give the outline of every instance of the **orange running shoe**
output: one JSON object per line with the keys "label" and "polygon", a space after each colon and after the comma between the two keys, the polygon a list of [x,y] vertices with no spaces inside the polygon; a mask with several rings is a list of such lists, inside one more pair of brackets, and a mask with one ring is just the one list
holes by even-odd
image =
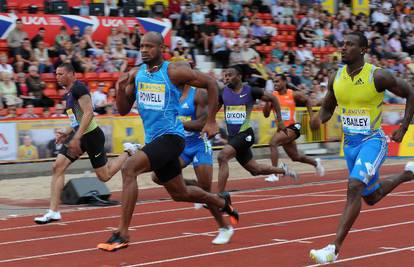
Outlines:
{"label": "orange running shoe", "polygon": [[106,243],[101,243],[97,245],[97,248],[105,251],[112,252],[116,251],[116,250],[128,247],[129,243],[129,241],[121,237],[119,232],[114,232],[111,237],[110,237]]}

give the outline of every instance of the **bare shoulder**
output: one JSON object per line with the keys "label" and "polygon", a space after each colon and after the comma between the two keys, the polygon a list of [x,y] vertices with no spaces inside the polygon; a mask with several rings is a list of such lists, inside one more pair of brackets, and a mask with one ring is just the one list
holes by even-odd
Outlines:
{"label": "bare shoulder", "polygon": [[396,80],[393,74],[385,69],[379,68],[380,69],[376,69],[373,75],[374,79],[375,86],[378,92],[379,91],[383,91],[387,89],[395,86],[396,82]]}

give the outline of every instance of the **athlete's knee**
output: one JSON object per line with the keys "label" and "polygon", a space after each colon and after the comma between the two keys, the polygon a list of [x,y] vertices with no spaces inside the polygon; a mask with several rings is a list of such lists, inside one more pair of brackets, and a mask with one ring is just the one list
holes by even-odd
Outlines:
{"label": "athlete's knee", "polygon": [[245,169],[249,171],[248,172],[253,176],[256,176],[261,174],[261,170],[260,166],[246,166],[245,164]]}
{"label": "athlete's knee", "polygon": [[347,193],[348,197],[361,197],[362,195],[362,193],[365,187],[365,185],[361,182],[357,180],[353,179],[351,179],[348,183]]}
{"label": "athlete's knee", "polygon": [[130,164],[126,164],[121,168],[122,178],[123,176],[123,181],[126,182],[131,180],[136,179],[137,173],[134,169],[133,166],[129,165]]}
{"label": "athlete's knee", "polygon": [[301,161],[303,156],[297,153],[290,156],[290,157],[292,161],[299,162]]}
{"label": "athlete's knee", "polygon": [[280,143],[278,139],[273,139],[269,142],[269,146],[272,148],[276,148],[281,145],[280,144]]}
{"label": "athlete's knee", "polygon": [[61,174],[63,173],[65,169],[62,163],[56,162],[54,162],[52,168],[52,172],[55,174]]}
{"label": "athlete's knee", "polygon": [[219,153],[218,157],[217,158],[217,162],[218,160],[219,164],[227,163],[229,161],[228,156],[224,153]]}
{"label": "athlete's knee", "polygon": [[383,197],[384,196],[383,193],[381,186],[379,188],[367,196],[363,196],[365,197],[363,198],[366,204],[370,206],[373,206],[380,201]]}

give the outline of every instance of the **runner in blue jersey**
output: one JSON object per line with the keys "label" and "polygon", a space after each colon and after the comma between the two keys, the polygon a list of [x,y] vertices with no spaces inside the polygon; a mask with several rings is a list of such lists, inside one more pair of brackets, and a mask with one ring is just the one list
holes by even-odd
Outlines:
{"label": "runner in blue jersey", "polygon": [[[180,162],[182,169],[192,163],[198,181],[189,180],[185,180],[187,185],[196,185],[209,192],[211,191],[212,180],[213,176],[213,155],[210,141],[204,136],[202,136],[200,132],[206,122],[207,114],[207,106],[208,98],[205,90],[196,88],[186,85],[183,90],[180,102],[179,114],[185,130],[185,148],[180,157]],[[229,242],[234,232],[233,228],[224,220],[222,215],[215,206],[209,208],[219,226],[219,233],[211,243],[218,245],[225,244]],[[159,183],[158,179],[154,174],[153,179],[156,183]],[[196,202],[196,207],[202,205]]]}
{"label": "runner in blue jersey", "polygon": [[123,183],[122,206],[121,220],[118,230],[114,232],[107,242],[99,244],[98,248],[107,251],[114,251],[128,246],[129,238],[128,230],[137,199],[138,188],[136,179],[138,175],[147,172],[154,171],[161,183],[175,201],[197,202],[220,208],[229,215],[233,223],[238,223],[238,213],[232,207],[229,193],[213,194],[205,191],[197,186],[186,186],[182,177],[179,157],[185,146],[183,125],[178,116],[182,89],[186,85],[207,89],[208,97],[208,114],[201,134],[210,137],[218,132],[215,116],[217,111],[218,90],[217,83],[210,77],[192,69],[188,63],[171,63],[164,61],[162,54],[164,43],[162,35],[156,32],[148,32],[143,37],[140,46],[141,53],[144,64],[121,76],[116,85],[117,93],[116,101],[118,109],[121,115],[128,114],[136,99],[138,108],[145,129],[145,146],[126,161],[122,169]]}
{"label": "runner in blue jersey", "polygon": [[250,123],[250,117],[256,98],[266,102],[271,102],[276,112],[278,131],[287,131],[282,119],[280,107],[279,103],[276,97],[260,88],[253,88],[250,86],[242,83],[242,79],[241,70],[236,67],[231,67],[224,72],[224,81],[226,85],[219,97],[219,108],[224,105],[225,118],[226,122],[229,139],[229,143],[221,150],[218,156],[219,167],[218,182],[218,192],[224,192],[229,174],[229,169],[228,164],[229,160],[235,157],[242,167],[254,175],[282,174],[296,178],[296,173],[288,168],[285,164],[280,168],[269,165],[258,164],[253,158],[251,147],[254,143],[254,133]]}

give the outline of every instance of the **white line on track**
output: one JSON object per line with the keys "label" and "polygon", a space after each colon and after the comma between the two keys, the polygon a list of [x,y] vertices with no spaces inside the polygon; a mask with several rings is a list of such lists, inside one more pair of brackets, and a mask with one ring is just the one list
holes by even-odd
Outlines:
{"label": "white line on track", "polygon": [[[232,250],[227,250],[213,253],[201,254],[185,257],[174,259],[187,259],[193,257],[199,257],[238,251],[257,248],[270,246],[288,243],[292,243],[302,241],[306,241],[326,237],[333,236],[336,234],[330,234],[301,238],[278,243],[270,243],[262,245],[258,245],[250,247],[245,247]],[[290,223],[302,222],[322,219],[336,217],[341,216],[341,213],[337,213],[335,214],[324,215],[313,217],[309,217],[298,219],[265,224],[250,226],[242,227],[235,229],[238,231],[262,227],[271,226],[275,226]],[[75,250],[67,251],[38,255],[23,257],[1,260],[0,259],[0,263],[28,260],[39,258],[63,255],[71,254],[90,251],[96,250],[96,248],[86,248]],[[134,245],[158,242],[166,241],[185,238],[194,237],[189,235],[182,235],[178,236],[142,241],[131,242],[129,246]],[[408,221],[406,222],[398,223],[386,225],[382,225],[373,227],[358,229],[351,230],[350,233],[353,232],[372,231],[372,230],[385,228],[390,227],[403,225],[410,224],[414,223],[414,221]],[[413,204],[408,204],[385,207],[374,209],[364,210],[360,213],[367,213],[384,210],[414,206],[414,202]],[[204,234],[216,233],[215,231],[210,232],[205,232]],[[202,233],[200,233],[195,236],[198,236]],[[135,266],[141,266],[140,264]]]}

